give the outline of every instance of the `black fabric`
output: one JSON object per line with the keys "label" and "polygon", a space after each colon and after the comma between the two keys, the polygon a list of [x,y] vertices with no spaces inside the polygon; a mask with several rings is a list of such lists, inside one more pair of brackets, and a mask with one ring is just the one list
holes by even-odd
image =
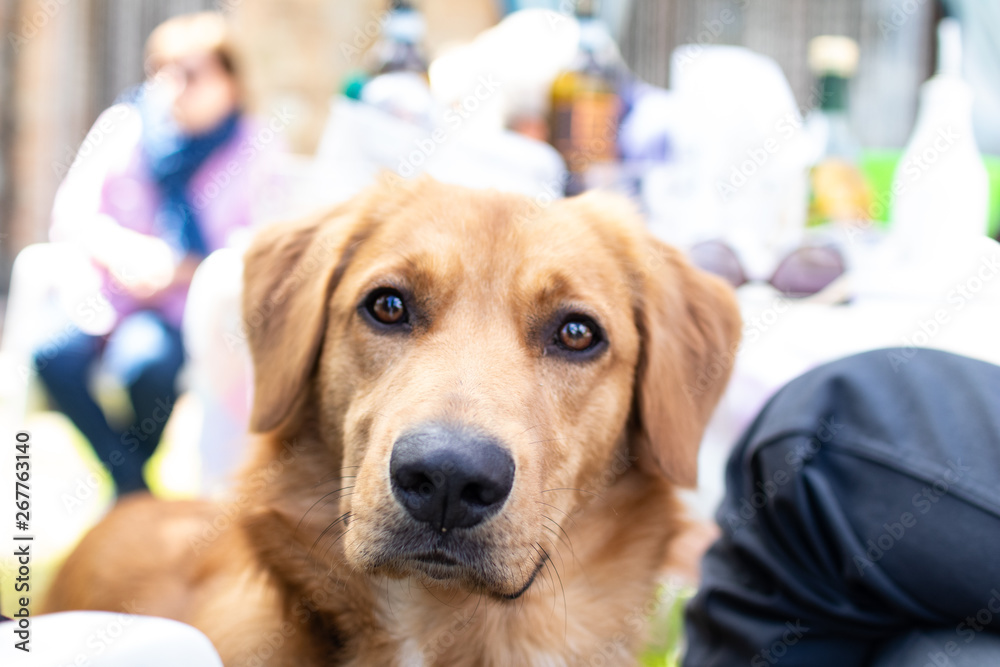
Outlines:
{"label": "black fabric", "polygon": [[1000,667],[1000,635],[986,632],[981,633],[968,642],[956,641],[953,630],[915,630],[883,645],[877,652],[869,667]]}
{"label": "black fabric", "polygon": [[[727,494],[716,517],[724,534],[704,557],[701,588],[688,606],[686,667],[710,667],[736,665],[838,666],[893,665],[891,651],[916,629],[931,630],[922,639],[970,656],[972,644],[997,646],[991,633],[1000,632],[1000,367],[939,351],[890,349],[861,354],[820,367],[787,384],[764,408],[734,450],[727,468]],[[923,662],[900,662],[915,667],[934,665],[932,644],[923,643]],[[975,664],[1000,665],[999,653],[992,659]]]}

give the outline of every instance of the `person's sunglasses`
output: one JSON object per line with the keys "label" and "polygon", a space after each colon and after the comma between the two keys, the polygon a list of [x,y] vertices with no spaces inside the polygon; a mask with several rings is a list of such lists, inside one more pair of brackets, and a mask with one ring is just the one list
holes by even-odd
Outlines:
{"label": "person's sunglasses", "polygon": [[[767,282],[784,295],[797,298],[810,296],[821,291],[846,272],[844,258],[834,246],[825,245],[801,247],[792,252],[783,259]],[[687,253],[693,264],[728,281],[735,289],[752,281],[748,278],[738,257],[733,249],[722,241],[712,240],[696,244]]]}

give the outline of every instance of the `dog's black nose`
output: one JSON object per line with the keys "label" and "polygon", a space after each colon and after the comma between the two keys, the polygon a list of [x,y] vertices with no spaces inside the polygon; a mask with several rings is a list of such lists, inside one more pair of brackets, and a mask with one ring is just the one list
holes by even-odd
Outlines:
{"label": "dog's black nose", "polygon": [[390,462],[390,475],[395,496],[412,517],[440,531],[474,526],[500,509],[510,492],[513,484],[515,465],[511,455],[493,439],[458,427],[433,425],[403,435],[394,444]]}

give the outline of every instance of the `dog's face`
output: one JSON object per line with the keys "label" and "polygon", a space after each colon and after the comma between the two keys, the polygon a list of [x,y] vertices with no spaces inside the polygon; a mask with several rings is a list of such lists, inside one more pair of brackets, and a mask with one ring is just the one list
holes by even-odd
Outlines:
{"label": "dog's face", "polygon": [[[625,202],[606,195],[585,196],[540,208],[526,198],[445,186],[428,180],[377,187],[322,219],[266,231],[255,243],[247,259],[245,308],[257,376],[253,428],[292,433],[304,410],[313,409],[319,435],[338,461],[351,490],[327,511],[330,519],[344,516],[343,553],[349,564],[365,572],[399,576],[418,575],[500,598],[515,598],[528,588],[577,505],[610,482],[607,473],[615,461],[638,461],[641,472],[692,483],[698,439],[728,373],[728,354],[738,335],[738,321],[729,291],[647,235]],[[330,490],[319,482],[337,476],[338,470],[314,470],[317,500]]]}

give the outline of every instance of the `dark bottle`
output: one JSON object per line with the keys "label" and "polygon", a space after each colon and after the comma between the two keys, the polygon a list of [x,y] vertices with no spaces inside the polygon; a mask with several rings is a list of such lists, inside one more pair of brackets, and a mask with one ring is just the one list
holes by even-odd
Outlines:
{"label": "dark bottle", "polygon": [[809,51],[809,65],[816,78],[820,105],[818,110],[811,113],[807,121],[814,132],[823,139],[822,155],[810,172],[811,194],[808,221],[811,226],[830,222],[852,224],[869,219],[872,199],[871,191],[858,166],[861,150],[860,144],[851,129],[849,118],[849,83],[856,71],[858,62],[858,48],[855,40],[840,36],[818,36],[811,41]]}
{"label": "dark bottle", "polygon": [[622,71],[621,63],[617,48],[605,25],[596,15],[596,2],[580,0],[575,8],[580,27],[580,43],[578,52],[570,68],[558,75],[551,88],[550,141],[565,159],[569,172],[566,193],[570,195],[579,193],[586,188],[586,173],[596,166],[614,164],[618,158],[617,141],[622,109],[619,87]]}

